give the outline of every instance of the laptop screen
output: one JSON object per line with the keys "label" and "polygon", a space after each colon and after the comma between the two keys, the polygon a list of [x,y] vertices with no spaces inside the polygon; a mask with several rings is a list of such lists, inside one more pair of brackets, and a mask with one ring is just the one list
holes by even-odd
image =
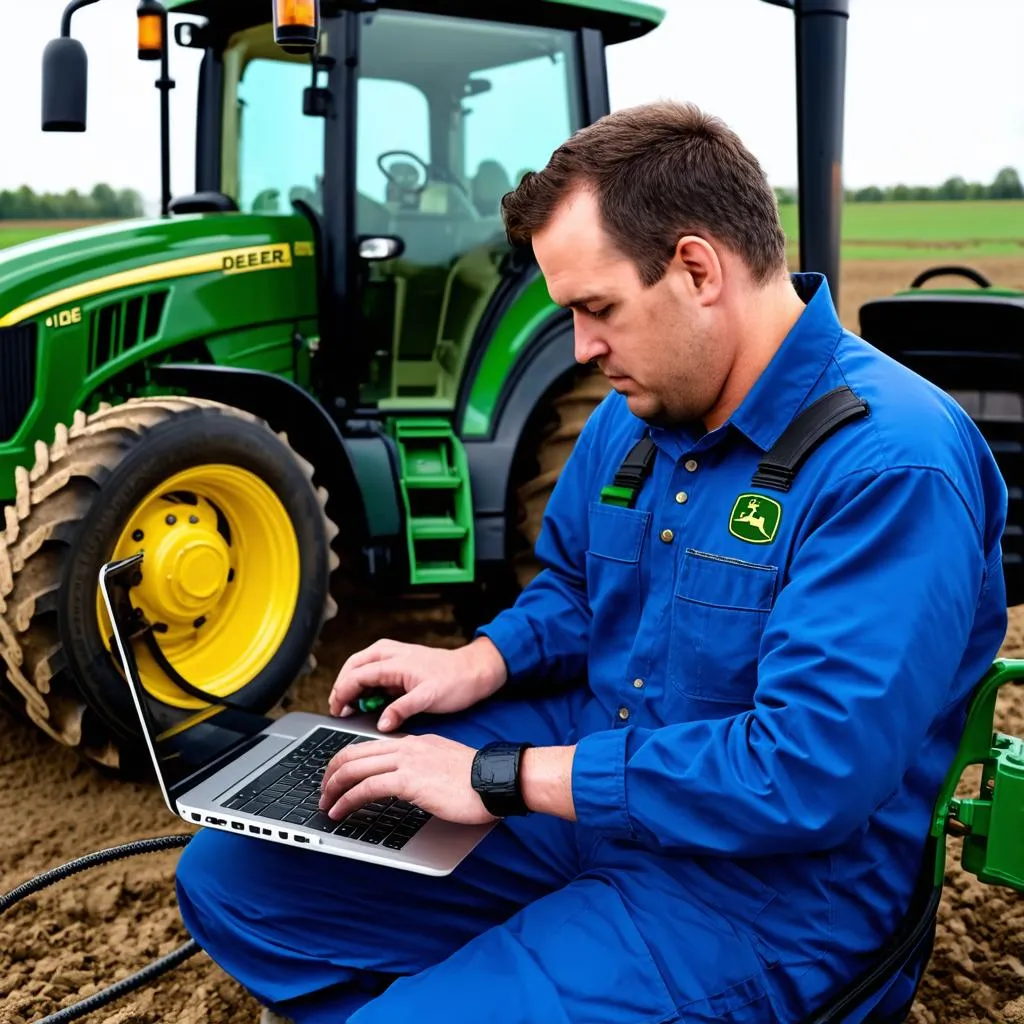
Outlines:
{"label": "laptop screen", "polygon": [[260,733],[270,722],[266,717],[239,708],[213,704],[186,717],[169,729],[160,727],[153,714],[151,697],[142,685],[135,656],[135,645],[141,643],[139,625],[130,600],[130,584],[142,565],[142,553],[105,565],[100,570],[99,582],[113,630],[115,662],[121,665],[128,682],[139,719],[141,731],[166,803],[173,813],[177,813],[176,796],[216,770],[224,759],[237,754],[261,741]]}

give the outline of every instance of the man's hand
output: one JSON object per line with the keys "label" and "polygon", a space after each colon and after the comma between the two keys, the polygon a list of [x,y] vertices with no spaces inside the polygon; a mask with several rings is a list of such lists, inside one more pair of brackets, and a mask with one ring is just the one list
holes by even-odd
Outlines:
{"label": "man's hand", "polygon": [[363,691],[378,689],[401,695],[382,714],[377,727],[382,731],[393,730],[412,715],[423,712],[450,713],[464,710],[497,692],[506,680],[507,670],[501,654],[490,640],[482,636],[464,647],[452,650],[403,643],[384,639],[351,656],[340,670],[329,698],[330,714],[342,716],[350,714]]}
{"label": "man's hand", "polygon": [[473,748],[435,735],[423,735],[384,739],[348,745],[331,759],[324,774],[320,806],[331,818],[339,820],[369,802],[391,796],[407,801],[444,820],[467,824],[484,824],[496,820],[485,808],[470,782],[472,762],[476,752]]}

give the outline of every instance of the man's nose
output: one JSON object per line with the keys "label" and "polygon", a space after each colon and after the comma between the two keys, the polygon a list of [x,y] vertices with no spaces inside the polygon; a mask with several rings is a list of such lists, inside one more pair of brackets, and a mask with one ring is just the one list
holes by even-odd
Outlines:
{"label": "man's nose", "polygon": [[581,364],[589,363],[600,356],[607,353],[608,348],[593,324],[588,322],[586,317],[574,314],[574,355],[577,362]]}

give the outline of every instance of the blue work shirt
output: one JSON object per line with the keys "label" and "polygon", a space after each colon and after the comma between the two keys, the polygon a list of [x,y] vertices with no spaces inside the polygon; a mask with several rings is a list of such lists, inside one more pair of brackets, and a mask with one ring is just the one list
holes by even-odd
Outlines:
{"label": "blue work shirt", "polygon": [[[528,677],[584,678],[592,695],[574,729],[573,798],[581,832],[613,847],[649,850],[652,876],[666,872],[718,904],[724,916],[753,937],[766,968],[779,966],[772,997],[781,1017],[832,991],[896,929],[913,886],[938,789],[957,748],[970,692],[998,653],[1008,621],[1000,550],[1007,490],[980,432],[952,398],[841,327],[823,276],[803,273],[792,278],[807,307],[731,419],[714,431],[652,428],[655,463],[633,509],[600,503],[600,494],[647,426],[612,392],[587,422],[551,496],[535,552],[545,567],[510,607],[479,632],[493,640],[507,663],[511,686]],[[788,493],[751,484],[759,461],[801,409],[844,383],[869,404],[870,414],[843,426],[808,457]]]}

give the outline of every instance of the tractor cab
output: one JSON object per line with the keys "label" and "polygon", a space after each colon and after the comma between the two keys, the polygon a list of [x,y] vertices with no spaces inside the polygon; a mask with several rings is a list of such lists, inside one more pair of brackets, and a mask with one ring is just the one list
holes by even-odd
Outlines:
{"label": "tractor cab", "polygon": [[[603,45],[653,29],[661,13],[638,4],[596,3],[591,10],[549,2],[488,5],[484,19],[478,5],[406,4],[399,9],[364,4],[359,11],[325,4],[313,52],[287,52],[276,37],[270,6],[191,1],[168,5],[178,13],[204,14],[208,24],[177,33],[180,41],[205,49],[198,127],[197,191],[225,198],[210,204],[257,214],[301,212],[314,222],[325,294],[321,364],[326,384],[351,408],[452,410],[480,326],[504,283],[516,276],[500,215],[500,200],[528,170],[539,170],[562,139],[607,109]],[[196,210],[195,201],[183,196],[171,204],[172,213]],[[636,16],[626,20],[618,9],[627,5]]]}

